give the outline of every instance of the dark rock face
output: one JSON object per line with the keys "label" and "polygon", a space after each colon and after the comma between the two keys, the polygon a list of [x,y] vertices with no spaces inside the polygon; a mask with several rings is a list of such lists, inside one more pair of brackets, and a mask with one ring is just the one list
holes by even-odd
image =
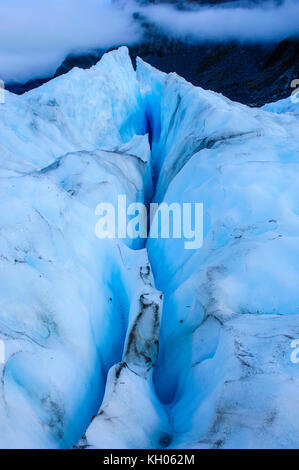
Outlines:
{"label": "dark rock face", "polygon": [[155,48],[149,45],[139,46],[139,51],[133,52],[157,68],[166,72],[175,72],[182,76],[195,85],[221,93],[231,99],[252,106],[260,106],[286,97],[291,94],[290,84],[293,79],[298,78],[299,72],[299,43],[298,39],[293,38],[284,40],[277,44],[243,44],[233,43],[190,45],[179,42],[170,44],[165,42]]}

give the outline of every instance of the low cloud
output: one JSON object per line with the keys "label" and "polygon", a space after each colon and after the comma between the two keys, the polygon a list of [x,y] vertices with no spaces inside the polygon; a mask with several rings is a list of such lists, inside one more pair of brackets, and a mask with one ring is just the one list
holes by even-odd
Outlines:
{"label": "low cloud", "polygon": [[256,42],[275,41],[291,36],[299,34],[299,4],[298,0],[289,0],[279,4],[272,2],[263,2],[261,6],[247,7],[229,5],[220,7],[203,7],[189,11],[178,10],[171,6],[163,5],[153,5],[144,9],[144,13],[148,19],[158,25],[166,32],[170,35],[179,38],[184,38],[190,41],[196,42],[200,42],[208,40],[213,41],[227,41],[232,40]]}
{"label": "low cloud", "polygon": [[96,48],[106,48],[121,44],[133,44],[143,35],[138,24],[132,20],[132,11],[130,7],[124,9],[116,3],[108,0],[0,0],[0,78],[6,81],[24,81],[41,76],[46,76],[53,73],[66,56],[73,51],[84,51]]}

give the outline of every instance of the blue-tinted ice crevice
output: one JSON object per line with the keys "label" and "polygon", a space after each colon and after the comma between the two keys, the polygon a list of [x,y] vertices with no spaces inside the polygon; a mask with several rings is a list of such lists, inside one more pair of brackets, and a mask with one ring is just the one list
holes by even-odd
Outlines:
{"label": "blue-tinted ice crevice", "polygon": [[[253,110],[212,92],[196,88],[175,74],[165,75],[139,60],[135,72],[126,47],[107,54],[90,70],[77,69],[19,97],[7,92],[0,110],[0,339],[5,344],[5,362],[0,364],[0,447],[48,448],[97,447],[297,447],[299,436],[298,367],[290,359],[292,341],[299,337],[298,321],[299,247],[298,195],[299,130],[297,106],[289,100]],[[198,250],[184,250],[184,239],[151,239],[139,241],[96,238],[96,206],[101,202],[111,202],[116,208],[118,194],[126,195],[128,205],[134,202],[200,202],[204,204],[204,245]]]}
{"label": "blue-tinted ice crevice", "polygon": [[[134,377],[140,377],[139,387],[144,387],[145,413],[147,408],[154,421],[138,417],[139,429],[143,421],[146,429],[144,441],[129,439],[132,446],[155,446],[160,438],[159,423],[165,435],[168,425],[155,394],[152,382],[152,366],[156,360],[161,313],[162,293],[155,289],[146,250],[129,240],[99,240],[95,235],[96,218],[95,209],[99,202],[110,202],[116,207],[118,194],[126,195],[128,205],[133,202],[150,202],[153,193],[147,119],[142,95],[127,50],[123,48],[105,56],[97,66],[88,71],[75,70],[21,97],[8,93],[1,111],[1,165],[0,169],[2,206],[1,215],[1,290],[0,339],[5,342],[5,364],[0,364],[1,382],[0,409],[0,447],[71,448],[84,434],[93,416],[97,414],[105,392],[107,375],[111,367],[119,362],[128,364],[128,387],[135,388]],[[134,360],[135,347],[141,362]],[[101,436],[99,446],[105,446],[105,438]],[[147,435],[151,428],[153,435]]]}

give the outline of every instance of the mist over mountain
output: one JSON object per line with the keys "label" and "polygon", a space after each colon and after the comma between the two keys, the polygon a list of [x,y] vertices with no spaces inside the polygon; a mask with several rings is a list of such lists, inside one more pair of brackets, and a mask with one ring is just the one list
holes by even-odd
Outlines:
{"label": "mist over mountain", "polygon": [[[34,31],[26,45],[26,20],[21,20],[18,34],[11,27],[7,38],[3,29],[0,33],[2,48],[0,58],[1,71],[8,89],[16,93],[22,93],[42,84],[54,76],[59,76],[75,67],[88,68],[98,62],[104,53],[119,45],[128,44],[133,61],[138,56],[164,72],[176,72],[194,84],[220,92],[232,99],[250,105],[262,105],[273,100],[288,97],[291,91],[290,84],[296,78],[299,66],[298,51],[298,32],[299,5],[292,0],[275,2],[267,1],[215,2],[190,1],[136,1],[123,2],[119,0],[97,2],[91,1],[90,6],[81,10],[81,1],[77,0],[71,5],[67,0],[63,0],[60,8],[64,8],[65,15],[71,10],[70,23],[62,22],[63,27],[48,20],[50,13],[45,6],[40,4],[34,14],[29,8],[28,21],[36,20]],[[8,28],[12,20],[6,22]],[[22,39],[17,37],[22,33]]]}

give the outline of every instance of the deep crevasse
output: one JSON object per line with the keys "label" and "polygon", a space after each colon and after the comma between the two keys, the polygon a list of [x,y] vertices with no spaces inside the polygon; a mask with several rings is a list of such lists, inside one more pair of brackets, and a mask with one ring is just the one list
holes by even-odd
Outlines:
{"label": "deep crevasse", "polygon": [[[261,447],[296,447],[298,432],[295,425],[298,418],[298,371],[289,359],[290,338],[298,338],[298,216],[296,208],[298,197],[298,115],[290,100],[265,108],[267,112],[242,106],[214,93],[195,88],[174,74],[166,75],[139,61],[135,74],[125,47],[104,56],[100,63],[88,71],[76,70],[20,97],[7,93],[5,105],[0,108],[1,174],[1,293],[0,338],[4,338],[8,357],[2,369],[0,447],[71,447],[83,435],[93,416],[97,414],[79,445],[102,447]],[[147,251],[126,241],[127,246],[117,241],[96,239],[94,229],[97,219],[93,211],[99,202],[116,202],[117,194],[126,194],[129,201],[203,202],[205,209],[205,246],[194,252],[183,249],[183,240],[148,240]],[[164,299],[159,358],[152,378],[156,348],[147,348],[157,340],[159,325],[149,334],[156,305],[161,315],[160,296],[156,288],[164,292]],[[139,353],[146,350],[151,363],[149,369],[133,354],[127,342],[134,329],[141,332],[141,339],[133,341]],[[100,409],[109,368],[122,360],[127,366],[114,366],[109,373],[105,397]],[[145,314],[137,322],[141,302]]]}

